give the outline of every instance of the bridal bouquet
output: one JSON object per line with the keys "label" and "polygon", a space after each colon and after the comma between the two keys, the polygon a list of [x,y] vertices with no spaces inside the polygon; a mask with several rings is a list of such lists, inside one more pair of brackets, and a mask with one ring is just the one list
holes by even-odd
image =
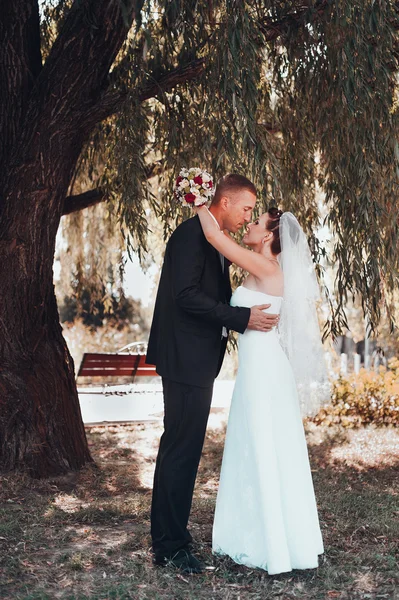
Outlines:
{"label": "bridal bouquet", "polygon": [[183,168],[176,180],[174,190],[175,197],[185,206],[200,206],[207,203],[207,201],[214,195],[213,181],[212,177],[207,171],[203,171],[199,168],[191,168],[189,169]]}

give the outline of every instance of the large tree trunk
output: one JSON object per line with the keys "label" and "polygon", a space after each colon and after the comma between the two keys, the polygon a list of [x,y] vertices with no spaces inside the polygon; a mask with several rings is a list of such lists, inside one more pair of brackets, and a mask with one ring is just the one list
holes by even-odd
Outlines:
{"label": "large tree trunk", "polygon": [[70,180],[84,141],[110,108],[102,106],[109,70],[128,31],[134,8],[122,18],[120,0],[80,0],[75,2],[43,67],[40,59],[37,0],[15,0],[0,16],[0,49],[6,58],[0,70],[2,80],[0,129],[6,133],[0,141],[0,157],[4,158],[0,177],[0,470],[22,469],[37,477],[61,474],[80,467],[91,460],[81,416],[74,374],[74,364],[62,335],[53,285],[53,263],[56,236]]}
{"label": "large tree trunk", "polygon": [[[61,212],[60,196],[65,196],[71,169],[74,163],[74,155],[69,152],[69,166],[64,155],[55,156],[54,152],[45,156],[42,152],[29,164],[23,162],[10,179],[6,199],[6,206],[0,219],[1,230],[0,253],[0,321],[1,325],[0,346],[0,470],[26,469],[35,477],[59,474],[71,469],[77,469],[91,460],[84,431],[75,381],[73,361],[63,338],[54,292],[52,267],[55,247],[55,239]],[[44,167],[45,185],[35,185],[35,176]]]}
{"label": "large tree trunk", "polygon": [[[28,276],[23,284],[19,279],[20,298],[14,298],[14,304],[12,308],[1,293],[0,319],[4,322],[5,317],[9,319],[6,327],[2,327],[0,386],[1,414],[0,425],[0,470],[23,469],[36,478],[60,474],[72,469],[78,469],[91,459],[87,444],[75,382],[73,362],[61,332],[50,273],[46,284]],[[33,284],[46,289],[41,302],[45,310],[31,304],[31,295],[28,291]],[[14,272],[10,267],[5,274],[2,270],[2,290],[8,290],[13,287]],[[35,256],[30,265],[38,262],[39,257]],[[14,323],[10,323],[10,314],[15,317]],[[0,261],[5,257],[0,252]],[[28,293],[23,298],[24,288]]]}

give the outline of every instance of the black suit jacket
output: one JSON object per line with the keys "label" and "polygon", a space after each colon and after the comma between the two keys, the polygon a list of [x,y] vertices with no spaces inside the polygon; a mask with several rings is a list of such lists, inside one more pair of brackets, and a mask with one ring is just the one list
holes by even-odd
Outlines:
{"label": "black suit jacket", "polygon": [[250,315],[250,308],[230,306],[231,288],[226,259],[223,273],[219,253],[206,241],[198,216],[184,222],[175,230],[167,244],[154,312],[147,353],[147,363],[156,365],[157,374],[181,383],[203,387],[211,386],[220,370],[228,338],[222,338],[222,326],[243,333],[247,326]]}

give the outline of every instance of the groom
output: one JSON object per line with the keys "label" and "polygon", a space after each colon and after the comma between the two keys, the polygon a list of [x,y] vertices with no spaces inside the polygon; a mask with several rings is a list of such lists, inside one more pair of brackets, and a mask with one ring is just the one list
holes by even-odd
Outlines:
{"label": "groom", "polygon": [[[157,373],[162,376],[164,403],[164,432],[161,438],[155,469],[151,516],[151,534],[155,565],[170,564],[187,573],[201,573],[204,567],[190,551],[191,536],[187,528],[196,476],[202,450],[211,403],[214,380],[220,371],[227,343],[227,331],[231,329],[242,333],[248,328],[268,332],[277,322],[277,316],[262,312],[269,304],[251,308],[229,306],[231,292],[227,260],[210,245],[203,234],[198,216],[184,222],[175,230],[167,244],[147,351],[147,363],[156,365]],[[236,174],[227,174],[218,183],[210,210],[222,230],[237,232],[250,218],[256,202],[256,188],[246,177]]]}

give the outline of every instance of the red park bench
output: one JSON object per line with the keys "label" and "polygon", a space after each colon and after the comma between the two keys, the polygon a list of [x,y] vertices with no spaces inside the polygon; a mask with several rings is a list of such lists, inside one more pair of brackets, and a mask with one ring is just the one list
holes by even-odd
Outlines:
{"label": "red park bench", "polygon": [[142,342],[135,342],[124,347],[116,353],[85,353],[81,362],[77,377],[130,377],[134,380],[136,377],[149,376],[153,377],[157,375],[154,365],[148,365],[145,363],[146,357],[146,343]]}

